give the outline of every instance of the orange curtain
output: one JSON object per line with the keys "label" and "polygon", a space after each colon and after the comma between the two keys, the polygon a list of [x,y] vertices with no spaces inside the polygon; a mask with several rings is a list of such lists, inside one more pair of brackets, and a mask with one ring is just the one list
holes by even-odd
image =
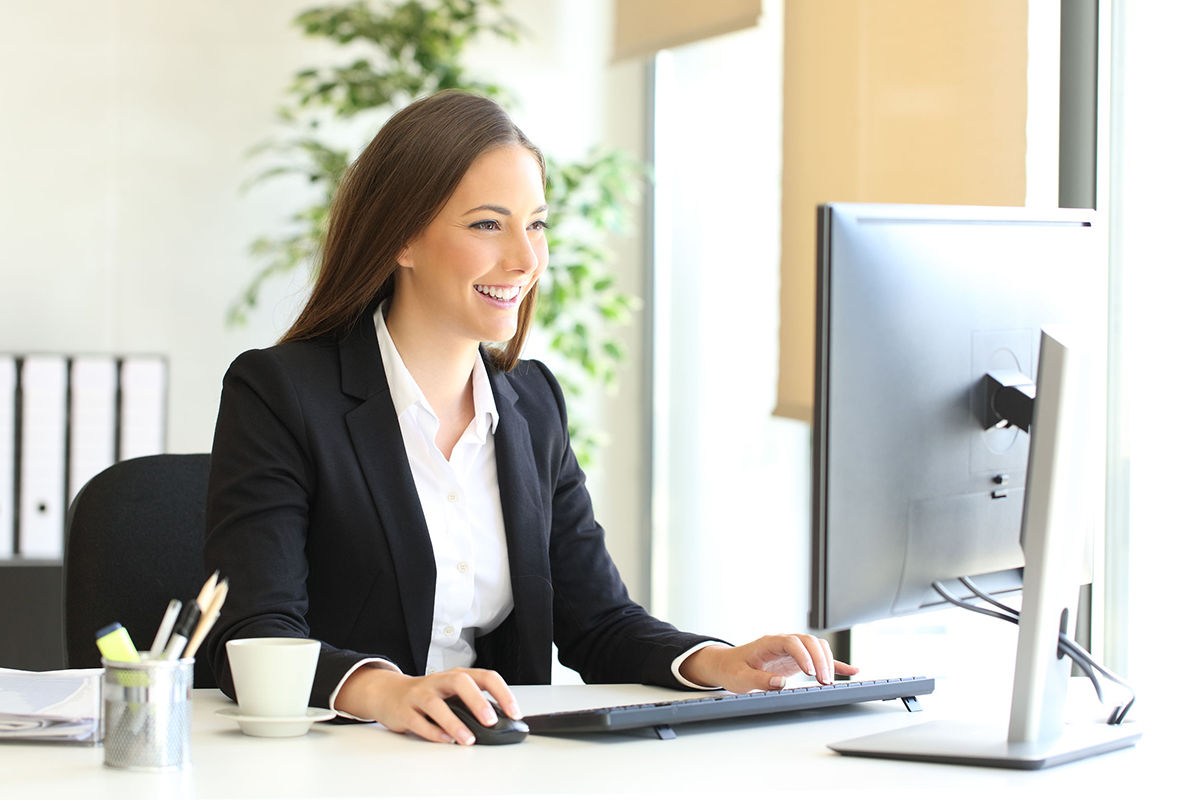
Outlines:
{"label": "orange curtain", "polygon": [[617,0],[614,48],[614,60],[651,56],[657,51],[720,35],[756,25],[761,13],[761,0]]}
{"label": "orange curtain", "polygon": [[780,371],[776,414],[812,421],[814,383],[816,239],[816,208],[819,203],[841,201],[1022,206],[1025,201],[1028,1],[1024,0],[786,0],[785,11]]}

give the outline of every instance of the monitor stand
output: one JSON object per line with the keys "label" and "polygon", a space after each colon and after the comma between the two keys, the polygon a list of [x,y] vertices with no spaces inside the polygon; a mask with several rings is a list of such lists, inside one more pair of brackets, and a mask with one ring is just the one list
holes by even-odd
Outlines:
{"label": "monitor stand", "polygon": [[944,719],[828,745],[832,750],[844,755],[1032,770],[1049,767],[1131,746],[1142,736],[1131,724],[1113,726],[1095,723],[1065,725],[1060,735],[1046,742],[1009,742],[1007,729],[999,725],[987,725]]}
{"label": "monitor stand", "polygon": [[834,751],[848,755],[1038,770],[1133,745],[1142,735],[1133,725],[1063,724],[1071,661],[1059,655],[1058,634],[1072,630],[1079,583],[1077,578],[1085,547],[1082,519],[1087,505],[1079,479],[1079,464],[1088,457],[1087,398],[1080,396],[1081,372],[1088,366],[1081,348],[1068,346],[1070,332],[1048,328],[1042,331],[1021,541],[1025,556],[1023,598],[1009,729],[966,722],[938,721],[829,745]]}

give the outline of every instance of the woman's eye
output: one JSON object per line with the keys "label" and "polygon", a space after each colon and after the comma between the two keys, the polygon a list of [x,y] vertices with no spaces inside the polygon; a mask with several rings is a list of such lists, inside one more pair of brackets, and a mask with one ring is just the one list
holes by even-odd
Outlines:
{"label": "woman's eye", "polygon": [[496,231],[500,230],[500,226],[498,222],[494,220],[485,220],[474,223],[471,227],[482,230]]}
{"label": "woman's eye", "polygon": [[551,227],[546,220],[537,220],[530,225],[530,228],[537,230],[546,230]]}

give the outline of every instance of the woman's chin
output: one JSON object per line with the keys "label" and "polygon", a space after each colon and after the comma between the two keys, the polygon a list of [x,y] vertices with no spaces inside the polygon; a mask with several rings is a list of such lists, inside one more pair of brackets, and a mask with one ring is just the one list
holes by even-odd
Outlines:
{"label": "woman's chin", "polygon": [[516,332],[516,325],[512,326],[494,327],[486,330],[480,340],[482,342],[502,345],[515,336]]}

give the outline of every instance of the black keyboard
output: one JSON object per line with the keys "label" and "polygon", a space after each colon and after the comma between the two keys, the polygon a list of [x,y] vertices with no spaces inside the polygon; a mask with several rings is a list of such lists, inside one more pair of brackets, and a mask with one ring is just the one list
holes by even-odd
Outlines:
{"label": "black keyboard", "polygon": [[533,734],[556,734],[610,732],[648,727],[656,730],[661,738],[672,738],[671,725],[693,722],[811,709],[880,700],[901,699],[909,711],[920,711],[915,696],[932,693],[935,679],[922,677],[880,680],[837,682],[831,685],[815,685],[775,691],[683,697],[676,700],[526,716],[524,720]]}

